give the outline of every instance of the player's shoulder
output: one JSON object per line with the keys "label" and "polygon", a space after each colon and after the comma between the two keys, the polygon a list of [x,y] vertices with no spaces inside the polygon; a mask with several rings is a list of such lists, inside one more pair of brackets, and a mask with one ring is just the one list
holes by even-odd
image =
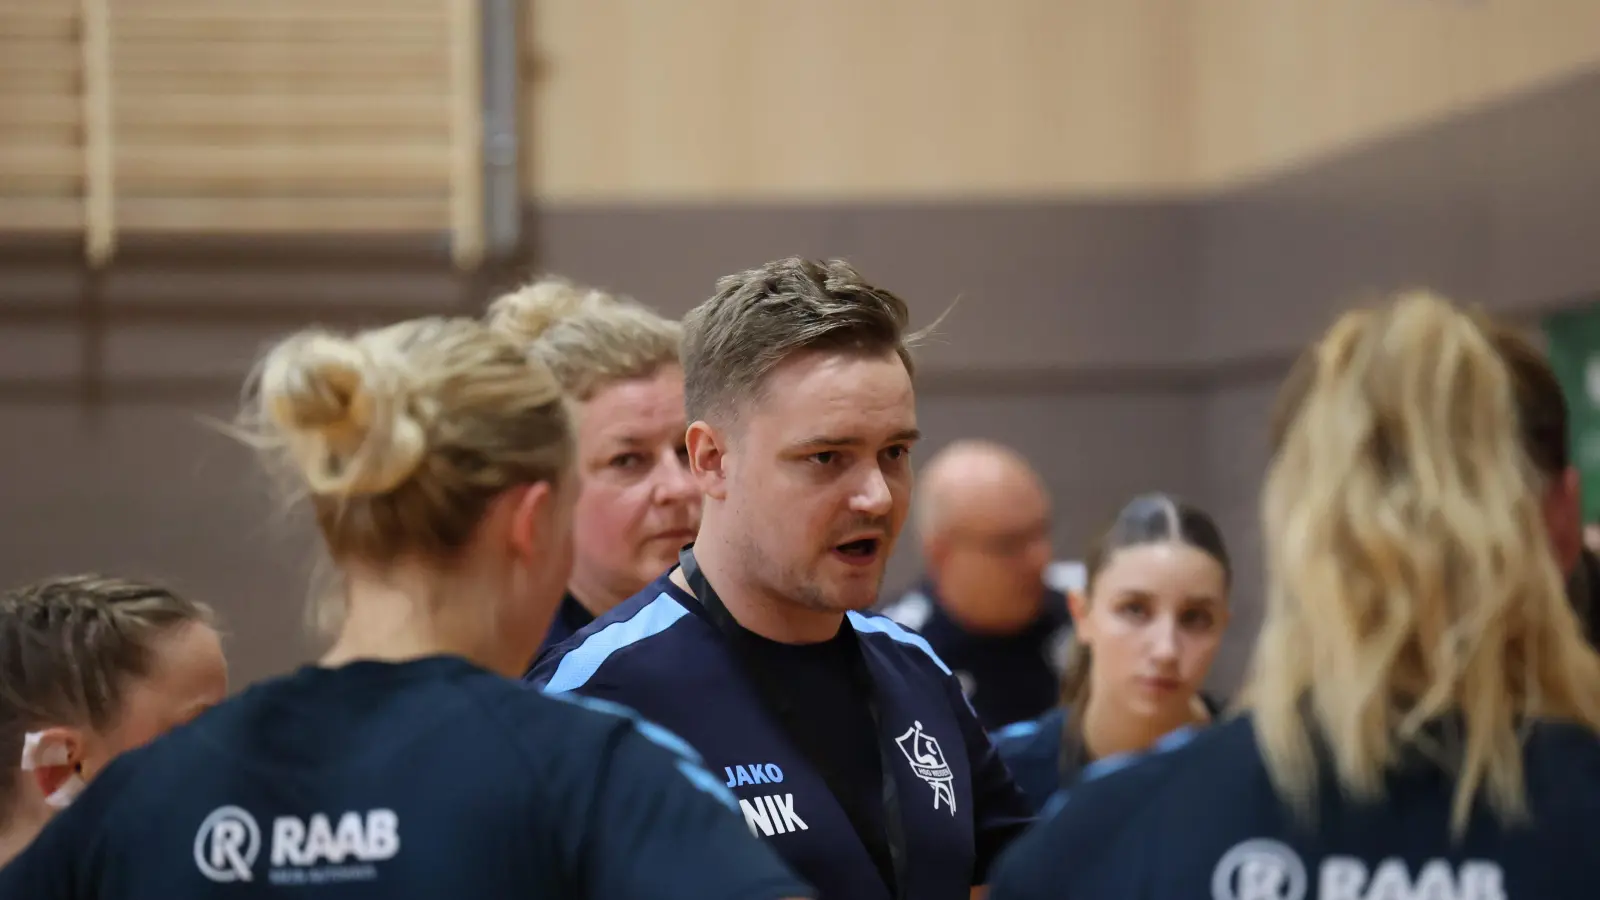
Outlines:
{"label": "player's shoulder", "polygon": [[954,677],[952,671],[924,636],[885,615],[852,611],[847,613],[849,623],[865,644],[899,669],[918,672],[927,677],[949,679]]}
{"label": "player's shoulder", "polygon": [[1060,754],[1060,738],[1067,713],[1066,708],[1058,706],[1033,719],[1025,720],[1003,726],[990,732],[991,742],[1003,753],[1026,755],[1036,752]]}
{"label": "player's shoulder", "polygon": [[1056,707],[1037,718],[1006,725],[989,733],[990,740],[1017,785],[1023,792],[1036,812],[1041,810],[1062,784],[1062,741],[1067,711],[1064,707]]}
{"label": "player's shoulder", "polygon": [[1593,730],[1574,723],[1543,721],[1531,728],[1525,747],[1524,768],[1530,805],[1541,813],[1540,818],[1551,823],[1565,822],[1560,828],[1593,829],[1600,813],[1600,738]]}
{"label": "player's shoulder", "polygon": [[1211,798],[1194,795],[1209,794],[1216,784],[1233,780],[1217,777],[1224,770],[1260,766],[1250,720],[1241,717],[1161,743],[1149,751],[1106,760],[1085,769],[1077,783],[1056,796],[1033,831],[1018,844],[1017,858],[1034,856],[1034,862],[1049,865],[1060,856],[1051,848],[1074,847],[1073,861],[1113,857],[1129,833],[1144,833],[1143,823],[1163,819],[1171,809],[1207,803]]}
{"label": "player's shoulder", "polygon": [[667,673],[680,664],[682,656],[671,645],[702,620],[690,610],[691,600],[664,575],[630,598],[599,617],[547,652],[524,680],[552,694],[579,691],[603,673],[609,681],[625,670],[629,679]]}

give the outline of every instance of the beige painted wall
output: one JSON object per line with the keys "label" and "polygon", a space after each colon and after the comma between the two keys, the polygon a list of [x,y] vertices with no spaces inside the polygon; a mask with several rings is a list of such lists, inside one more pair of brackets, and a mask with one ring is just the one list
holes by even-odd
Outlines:
{"label": "beige painted wall", "polygon": [[707,201],[1117,195],[1205,190],[1284,168],[1600,64],[1600,2],[1589,0],[960,0],[689,0],[530,0],[528,85],[525,92],[526,182],[533,193],[549,201]]}
{"label": "beige painted wall", "polygon": [[541,195],[556,200],[731,199],[754,197],[1007,194],[1038,191],[1126,190],[1181,184],[1186,162],[1184,102],[1170,87],[1180,80],[1187,15],[1171,13],[1172,0],[809,0],[534,0],[529,33],[540,75],[527,93],[531,151],[529,181]]}
{"label": "beige painted wall", "polygon": [[1206,14],[1194,17],[1192,177],[1203,185],[1222,185],[1286,168],[1501,98],[1555,82],[1600,64],[1600,2],[1589,0],[1204,0]]}

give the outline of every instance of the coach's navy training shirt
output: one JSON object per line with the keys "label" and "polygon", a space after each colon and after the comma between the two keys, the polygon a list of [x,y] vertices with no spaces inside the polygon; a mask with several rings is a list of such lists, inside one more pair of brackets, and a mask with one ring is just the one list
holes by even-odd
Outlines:
{"label": "coach's navy training shirt", "polygon": [[1040,716],[1057,704],[1060,696],[1060,677],[1073,628],[1065,595],[1042,586],[1038,615],[1021,631],[1003,636],[969,632],[945,611],[932,584],[926,582],[880,610],[882,614],[921,635],[954,672],[985,728],[991,729]]}
{"label": "coach's navy training shirt", "polygon": [[730,794],[673,735],[622,710],[552,699],[455,658],[436,657],[401,663],[357,662],[337,668],[310,668],[255,687],[164,738],[118,759],[0,875],[0,896],[10,900],[189,900],[193,898],[316,898],[320,900],[462,900],[551,897],[771,899],[815,895],[749,833]]}
{"label": "coach's navy training shirt", "polygon": [[1476,812],[1463,840],[1453,844],[1448,830],[1454,783],[1437,765],[1414,759],[1387,778],[1387,800],[1362,805],[1343,797],[1330,776],[1319,790],[1317,828],[1300,826],[1273,791],[1247,717],[1208,729],[1177,750],[1152,754],[1116,772],[1082,782],[1000,861],[991,900],[1191,900],[1436,900],[1593,900],[1600,892],[1600,742],[1593,733],[1572,726],[1542,723],[1531,730],[1524,756],[1531,824],[1525,827],[1502,826],[1485,807]]}
{"label": "coach's navy training shirt", "polygon": [[[664,576],[639,595],[613,609],[541,660],[533,678],[552,694],[577,693],[623,703],[685,738],[737,796],[749,828],[779,851],[793,868],[830,900],[887,900],[892,897],[874,841],[862,838],[846,805],[882,826],[881,790],[868,784],[841,803],[766,707],[698,602]],[[849,613],[848,627],[859,640],[880,699],[884,746],[900,800],[905,840],[905,896],[914,900],[965,899],[971,885],[985,882],[992,859],[1031,820],[1031,813],[945,665],[921,638],[884,617]],[[865,748],[853,743],[855,708],[847,704],[812,730],[837,736],[821,742],[821,752],[853,753],[862,762],[852,780],[872,777],[881,788],[880,762],[869,731]],[[816,693],[837,694],[822,673],[794,687],[797,706]]]}

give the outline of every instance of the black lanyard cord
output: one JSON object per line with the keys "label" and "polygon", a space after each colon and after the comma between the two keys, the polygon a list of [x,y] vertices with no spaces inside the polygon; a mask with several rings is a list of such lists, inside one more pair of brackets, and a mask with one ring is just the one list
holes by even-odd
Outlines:
{"label": "black lanyard cord", "polygon": [[[758,658],[743,629],[732,616],[699,567],[691,545],[680,550],[680,565],[690,589],[716,628],[722,633],[739,664],[763,703],[788,734],[790,739],[820,775],[849,817],[848,786],[842,776],[828,760],[813,752],[804,727],[795,720],[793,708],[775,674]],[[848,644],[849,672],[853,685],[866,703],[880,760],[884,826],[894,878],[894,894],[900,900],[906,899],[906,841],[897,788],[892,768],[893,759],[886,742],[894,737],[884,732],[877,689],[866,663],[859,636],[853,634]],[[865,838],[864,823],[855,822],[856,830]]]}

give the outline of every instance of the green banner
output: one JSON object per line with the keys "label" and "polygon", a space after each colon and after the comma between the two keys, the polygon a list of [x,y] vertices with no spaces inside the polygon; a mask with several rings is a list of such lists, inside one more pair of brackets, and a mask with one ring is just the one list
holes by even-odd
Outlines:
{"label": "green banner", "polygon": [[1569,408],[1572,458],[1580,476],[1583,516],[1586,523],[1600,522],[1600,304],[1558,313],[1545,317],[1544,328],[1551,365],[1562,384]]}

